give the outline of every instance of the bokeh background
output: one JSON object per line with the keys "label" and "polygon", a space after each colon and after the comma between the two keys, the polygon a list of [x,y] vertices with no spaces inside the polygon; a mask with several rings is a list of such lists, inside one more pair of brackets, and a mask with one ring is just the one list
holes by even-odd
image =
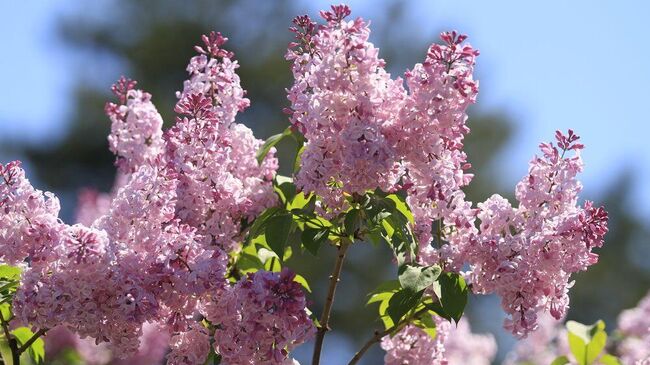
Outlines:
{"label": "bokeh background", "polygon": [[[615,327],[616,316],[622,308],[632,307],[650,289],[650,155],[648,107],[650,76],[649,23],[650,1],[551,1],[535,2],[441,1],[375,1],[349,1],[355,15],[372,20],[372,37],[393,75],[401,75],[407,67],[423,60],[427,47],[442,30],[457,29],[470,35],[470,43],[481,50],[476,73],[482,85],[477,106],[471,107],[469,125],[473,129],[465,145],[477,176],[468,191],[471,200],[481,201],[493,193],[511,196],[539,142],[550,140],[555,130],[573,128],[586,143],[583,197],[606,205],[611,217],[610,231],[598,265],[575,277],[569,318],[589,323],[603,317],[610,329]],[[314,16],[330,3],[323,1],[250,1],[98,0],[90,1],[9,1],[0,3],[0,161],[22,159],[35,186],[54,192],[62,198],[64,220],[72,216],[78,190],[86,186],[109,191],[114,177],[113,158],[107,148],[108,120],[103,113],[104,102],[111,98],[109,86],[122,74],[139,80],[141,87],[149,91],[167,123],[173,120],[174,91],[180,90],[187,62],[200,35],[214,29],[226,33],[241,65],[239,73],[253,105],[239,117],[260,139],[283,130],[288,122],[280,110],[287,105],[284,90],[292,82],[288,64],[282,56],[291,37],[287,29],[293,16],[306,13]],[[362,295],[393,274],[389,251],[359,245],[353,249],[344,272],[333,315],[333,332],[326,339],[325,365],[343,364],[379,324],[374,321],[375,311],[364,308]],[[497,298],[472,296],[468,313],[475,331],[496,334],[503,355],[515,340],[501,330],[502,315]],[[300,255],[288,264],[312,281],[314,310],[319,313],[324,299],[325,279],[331,269],[331,256],[318,259]],[[382,351],[375,347],[363,364],[381,364]],[[308,344],[295,353],[306,364],[312,348]],[[280,146],[280,156],[287,154],[290,146]]]}

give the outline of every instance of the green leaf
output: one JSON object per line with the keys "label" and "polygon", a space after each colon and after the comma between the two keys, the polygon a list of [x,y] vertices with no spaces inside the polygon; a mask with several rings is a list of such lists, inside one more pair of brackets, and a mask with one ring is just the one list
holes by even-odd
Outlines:
{"label": "green leaf", "polygon": [[605,323],[601,320],[591,325],[585,325],[575,321],[567,321],[566,326],[567,330],[583,339],[586,344],[590,342],[595,334],[605,329]]}
{"label": "green leaf", "polygon": [[561,357],[557,357],[550,365],[563,365],[568,364],[570,363],[569,359],[565,356],[559,356]]}
{"label": "green leaf", "polygon": [[205,365],[217,365],[221,364],[221,356],[211,349],[209,355],[204,364]]}
{"label": "green leaf", "polygon": [[256,157],[258,164],[261,164],[267,155],[270,150],[278,143],[285,138],[292,135],[291,127],[287,127],[282,133],[270,136],[264,143],[257,152]]}
{"label": "green leaf", "polygon": [[433,339],[435,339],[437,333],[436,329],[436,325],[431,314],[427,312],[421,316],[417,320],[413,321],[414,325],[420,328],[426,333]]}
{"label": "green leaf", "polygon": [[604,354],[598,361],[604,365],[621,365],[619,359],[612,355],[608,354]]}
{"label": "green leaf", "polygon": [[438,279],[441,287],[441,296],[440,300],[442,307],[447,315],[448,315],[457,323],[461,318],[468,299],[468,289],[463,277],[456,273],[445,272],[440,275]]}
{"label": "green leaf", "polygon": [[288,210],[298,209],[302,209],[305,208],[305,209],[313,211],[314,210],[310,207],[306,207],[312,202],[312,198],[313,199],[315,203],[315,198],[314,196],[310,194],[306,196],[303,192],[299,192],[301,193],[296,194],[292,200],[287,207]]}
{"label": "green leaf", "polygon": [[247,252],[242,252],[239,257],[237,261],[237,269],[241,270],[243,273],[254,272],[264,268],[264,265],[257,255],[254,255]]}
{"label": "green leaf", "polygon": [[593,335],[591,342],[587,346],[587,364],[593,364],[596,360],[600,356],[606,345],[607,335],[605,331],[600,331]]}
{"label": "green leaf", "polygon": [[302,276],[298,274],[296,274],[295,278],[294,276],[294,281],[298,283],[303,286],[303,287],[307,292],[311,293],[311,289],[306,279]]}
{"label": "green leaf", "polygon": [[397,292],[401,289],[400,284],[398,280],[390,280],[382,283],[374,290],[368,294],[369,298],[366,305],[377,302],[388,300]]}
{"label": "green leaf", "polygon": [[378,246],[385,241],[381,232],[373,230],[367,233],[366,237],[374,246]]}
{"label": "green leaf", "polygon": [[262,212],[255,220],[249,229],[246,241],[247,244],[259,236],[264,232],[269,219],[279,214],[286,213],[284,209],[277,207],[271,207]]}
{"label": "green leaf", "polygon": [[452,318],[448,313],[446,313],[439,301],[425,301],[425,307],[437,315],[451,322]]}
{"label": "green leaf", "polygon": [[[398,213],[399,214],[392,214],[384,219],[381,223],[385,234],[383,238],[387,241],[392,249],[397,260],[398,266],[402,265],[410,258],[414,258],[417,248],[417,243],[412,233],[410,225],[405,217]],[[389,199],[384,199],[383,202],[389,202],[385,204],[394,208],[395,203]]]}
{"label": "green leaf", "polygon": [[323,243],[327,241],[330,231],[328,228],[320,229],[305,227],[302,233],[301,237],[301,241],[303,245],[312,255],[317,256],[318,251]]}
{"label": "green leaf", "polygon": [[403,288],[416,292],[420,291],[432,285],[441,273],[441,268],[436,265],[426,267],[418,266],[411,264],[405,264],[400,268],[399,281]]}
{"label": "green leaf", "polygon": [[5,365],[14,365],[13,363],[13,359],[11,349],[7,340],[4,336],[5,335],[0,335],[0,355],[2,358],[2,363]]}
{"label": "green leaf", "polygon": [[0,312],[5,320],[8,320],[12,318],[13,316],[11,309],[11,304],[9,303],[4,303],[0,304]]}
{"label": "green leaf", "polygon": [[260,257],[265,256],[264,263],[264,270],[272,272],[280,272],[282,268],[279,259],[275,253],[262,247],[260,250]]}
{"label": "green leaf", "polygon": [[579,365],[587,365],[586,358],[586,344],[584,340],[579,336],[571,332],[568,333],[569,346],[572,353],[577,360]]}
{"label": "green leaf", "polygon": [[298,172],[300,169],[302,157],[302,155],[305,149],[305,147],[303,144],[297,151],[294,159],[293,166],[293,172],[294,174]]}
{"label": "green leaf", "polygon": [[264,263],[265,263],[273,258],[278,258],[278,255],[274,252],[265,248],[261,247],[257,252],[257,254],[260,260]]}
{"label": "green leaf", "polygon": [[[6,265],[0,265],[0,306],[8,305],[13,301],[13,296],[20,284],[20,279],[21,269],[17,267]],[[3,310],[3,314],[8,313],[4,318],[9,318],[10,314],[8,309]]]}
{"label": "green leaf", "polygon": [[16,267],[8,265],[0,265],[0,279],[6,279],[10,281],[19,281],[20,279],[21,269],[18,267]]}
{"label": "green leaf", "polygon": [[[42,338],[38,338],[31,344],[28,350],[31,357],[38,365],[43,362],[45,354],[44,347],[44,342]],[[20,344],[20,345],[24,345],[34,334],[29,328],[25,327],[17,328],[11,332],[12,334]]]}
{"label": "green leaf", "polygon": [[287,260],[291,258],[293,251],[293,250],[291,246],[286,246],[284,251],[283,260]]}
{"label": "green leaf", "polygon": [[276,175],[274,181],[274,190],[279,194],[280,198],[283,203],[288,206],[292,201],[296,195],[297,190],[293,182],[292,178],[280,175]]}
{"label": "green leaf", "polygon": [[400,213],[412,224],[415,224],[413,215],[408,206],[404,198],[396,194],[391,194],[386,197],[386,198],[391,200],[395,202],[395,209]]}
{"label": "green leaf", "polygon": [[437,329],[435,328],[420,328],[427,334],[428,334],[431,339],[435,339],[437,334]]}
{"label": "green leaf", "polygon": [[281,215],[276,215],[268,219],[265,230],[265,235],[266,241],[270,248],[277,254],[281,261],[283,260],[284,252],[290,234],[293,223],[293,217],[289,214],[279,214]]}
{"label": "green leaf", "polygon": [[569,332],[569,342],[570,348],[575,357],[581,365],[589,365],[594,363],[599,357],[605,348],[607,339],[607,335],[604,322],[602,320],[590,325],[586,325],[573,321],[568,321],[566,325]]}
{"label": "green leaf", "polygon": [[319,216],[311,215],[304,215],[300,218],[304,220],[304,224],[306,227],[315,228],[323,228],[332,227],[332,223],[325,219]]}
{"label": "green leaf", "polygon": [[410,290],[406,289],[401,289],[390,298],[388,305],[387,312],[393,323],[398,323],[404,316],[406,314],[413,309],[416,308],[419,303],[423,293],[423,291],[418,292],[414,292]]}
{"label": "green leaf", "polygon": [[350,236],[354,236],[360,228],[362,224],[362,219],[361,210],[354,208],[347,212],[344,219],[344,225],[346,232],[346,234]]}

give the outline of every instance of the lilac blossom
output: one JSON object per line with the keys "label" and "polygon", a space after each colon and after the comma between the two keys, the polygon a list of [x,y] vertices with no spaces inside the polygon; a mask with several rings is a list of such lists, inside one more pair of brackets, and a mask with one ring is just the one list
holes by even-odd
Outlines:
{"label": "lilac blossom", "polygon": [[436,326],[434,338],[422,329],[412,325],[408,325],[392,336],[386,336],[382,339],[381,346],[386,352],[384,359],[386,365],[436,365],[459,364],[489,365],[496,354],[496,343],[492,335],[481,335],[473,334],[466,319],[462,319],[456,326],[441,317],[432,316]]}
{"label": "lilac blossom", "polygon": [[315,332],[315,328],[306,311],[306,300],[301,285],[294,281],[295,274],[286,268],[280,273],[261,271],[249,274],[234,286],[229,288],[218,298],[206,307],[206,317],[217,326],[215,333],[215,349],[227,364],[285,364],[290,350],[310,339]]}

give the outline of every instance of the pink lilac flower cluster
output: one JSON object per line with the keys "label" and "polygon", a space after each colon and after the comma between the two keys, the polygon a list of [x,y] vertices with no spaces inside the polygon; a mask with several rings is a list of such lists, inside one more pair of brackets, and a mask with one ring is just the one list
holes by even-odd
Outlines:
{"label": "pink lilac flower cluster", "polygon": [[235,122],[236,115],[250,104],[241,86],[239,77],[235,71],[239,67],[237,61],[232,60],[233,54],[222,47],[228,39],[213,31],[209,36],[203,36],[204,47],[195,47],[199,54],[191,59],[187,69],[191,77],[184,82],[183,91],[177,93],[178,101],[175,110],[179,115],[174,126],[163,135],[161,118],[150,101],[150,94],[135,89],[136,82],[122,78],[112,87],[121,104],[107,103],[106,110],[112,122],[112,131],[109,140],[111,149],[117,156],[117,164],[122,172],[131,173],[143,164],[162,165],[174,173],[178,183],[176,189],[176,216],[184,223],[196,228],[206,244],[217,245],[228,252],[238,249],[237,242],[241,240],[241,222],[249,222],[267,207],[272,206],[277,200],[272,188],[272,180],[278,167],[273,148],[260,166],[254,157],[264,141],[255,138],[251,130],[243,125]]}
{"label": "pink lilac flower cluster", "polygon": [[638,365],[650,364],[650,292],[646,297],[641,300],[637,307],[623,311],[618,319],[618,330],[624,339],[618,344],[618,350],[622,363]]}
{"label": "pink lilac flower cluster", "polygon": [[56,254],[56,247],[62,236],[62,230],[57,217],[60,209],[59,200],[53,194],[34,189],[27,179],[19,161],[15,161],[4,165],[0,164],[0,213],[0,259],[9,264],[15,265],[22,262],[25,258],[30,257],[32,265],[39,266],[48,261],[50,255]]}
{"label": "pink lilac flower cluster", "polygon": [[602,246],[607,229],[608,215],[602,208],[596,208],[589,200],[582,206],[578,206],[578,194],[582,187],[576,177],[583,167],[579,152],[584,147],[577,142],[578,137],[571,131],[566,135],[556,132],[557,146],[551,143],[540,144],[542,155],[531,160],[528,174],[516,186],[516,197],[520,205],[514,209],[506,199],[495,195],[479,205],[480,233],[466,242],[461,249],[464,261],[472,266],[469,278],[476,293],[497,293],[501,298],[503,308],[509,316],[504,326],[517,336],[524,336],[537,328],[537,315],[542,312],[548,312],[556,319],[564,318],[569,304],[568,292],[571,285],[570,274],[587,269],[599,259],[592,249]]}
{"label": "pink lilac flower cluster", "polygon": [[[3,257],[8,263],[17,264],[28,258],[29,266],[23,272],[22,281],[14,299],[13,311],[20,322],[39,328],[51,328],[62,325],[83,337],[91,337],[100,342],[109,342],[119,356],[127,356],[137,351],[143,323],[155,321],[168,323],[172,331],[183,322],[192,320],[199,302],[207,293],[221,290],[225,285],[226,254],[214,247],[204,247],[191,227],[181,224],[174,218],[175,196],[175,182],[156,167],[144,165],[134,172],[127,184],[118,191],[107,214],[96,220],[91,227],[78,224],[71,226],[62,223],[56,216],[57,210],[45,210],[50,202],[44,200],[44,194],[33,189],[16,163],[4,169],[3,180],[11,191],[5,208],[14,214],[4,214],[0,232],[11,239],[2,240],[3,244],[17,243],[17,250],[3,252],[23,252],[21,256]],[[23,224],[4,224],[7,218]],[[26,194],[26,202],[15,198]],[[29,236],[39,237],[35,242]]]}
{"label": "pink lilac flower cluster", "polygon": [[[325,212],[338,213],[345,205],[344,194],[361,193],[378,188],[388,192],[403,189],[407,192],[407,201],[416,221],[415,232],[421,245],[417,258],[423,265],[442,262],[447,270],[460,271],[466,263],[472,266],[471,276],[476,293],[499,293],[510,318],[505,326],[520,337],[534,329],[536,312],[549,311],[557,318],[563,317],[568,305],[569,276],[595,263],[598,257],[591,250],[601,245],[606,228],[607,213],[588,202],[582,207],[576,206],[580,184],[574,177],[582,168],[580,157],[564,157],[567,152],[578,152],[583,146],[575,141],[579,138],[570,131],[568,135],[557,134],[558,146],[542,144],[543,157],[534,159],[528,177],[517,186],[518,209],[513,209],[505,199],[496,196],[474,209],[462,190],[472,179],[463,146],[463,139],[468,132],[466,108],[477,100],[478,86],[472,75],[478,51],[464,43],[467,37],[452,31],[441,35],[443,43],[431,46],[424,61],[405,73],[407,92],[401,79],[391,79],[377,50],[368,40],[369,28],[362,19],[346,20],[351,11],[343,4],[321,14],[327,23],[318,26],[306,16],[296,17],[292,30],[297,40],[290,45],[286,58],[291,61],[295,82],[288,91],[290,121],[307,139],[300,169],[294,178],[298,188],[323,196]],[[481,223],[481,232],[476,227],[477,212]]]}
{"label": "pink lilac flower cluster", "polygon": [[185,331],[174,335],[171,340],[171,351],[167,357],[167,365],[193,365],[204,364],[209,356],[210,348],[210,335],[207,329],[199,323],[195,322]]}
{"label": "pink lilac flower cluster", "polygon": [[433,318],[436,324],[436,333],[434,338],[423,330],[413,325],[408,325],[393,336],[387,336],[382,339],[381,346],[386,352],[384,359],[385,365],[436,365],[459,364],[490,365],[497,352],[495,339],[490,335],[481,335],[473,334],[466,319],[463,319],[455,326],[441,317],[435,316]]}
{"label": "pink lilac flower cluster", "polygon": [[200,54],[192,58],[187,68],[191,78],[185,82],[183,91],[176,94],[180,98],[174,110],[180,115],[175,124],[166,134],[166,158],[169,168],[176,173],[179,184],[177,189],[178,199],[176,210],[181,221],[195,227],[209,244],[215,244],[227,251],[238,249],[237,242],[241,241],[241,221],[249,222],[266,208],[275,204],[276,198],[272,188],[272,180],[278,167],[278,162],[272,149],[260,166],[254,156],[264,142],[255,138],[251,130],[244,125],[234,122],[236,114],[250,105],[235,71],[238,67],[237,61],[230,60],[233,54],[221,48],[227,39],[214,32],[204,37],[205,47],[196,47]]}
{"label": "pink lilac flower cluster", "polygon": [[227,364],[283,364],[289,362],[288,353],[296,346],[311,338],[315,332],[315,328],[306,311],[306,300],[301,285],[294,281],[295,274],[284,268],[279,274],[260,270],[243,278],[234,286],[229,288],[206,309],[206,316],[209,321],[217,326],[214,337],[216,350]]}
{"label": "pink lilac flower cluster", "polygon": [[379,188],[387,192],[405,188],[409,194],[408,201],[417,221],[416,232],[426,247],[431,242],[431,221],[452,215],[455,210],[465,208],[461,187],[468,184],[473,175],[464,172],[470,167],[462,150],[462,141],[467,131],[465,109],[476,100],[479,83],[472,78],[473,67],[478,51],[463,43],[467,37],[453,32],[441,33],[443,45],[435,44],[431,46],[424,62],[405,73],[408,93],[401,78],[393,79],[385,70],[385,61],[378,57],[378,50],[368,40],[370,31],[363,19],[345,20],[351,9],[341,4],[328,12],[320,12],[327,24],[317,26],[307,15],[294,18],[296,41],[291,43],[286,58],[293,62],[292,69],[295,81],[288,91],[290,121],[307,139],[300,169],[295,178],[296,185],[308,192],[314,192],[323,197],[326,207],[336,213],[345,206],[344,193],[362,193]]}
{"label": "pink lilac flower cluster", "polygon": [[297,42],[291,44],[285,58],[293,62],[292,69],[295,81],[288,91],[288,97],[291,102],[290,122],[308,139],[303,153],[301,167],[295,179],[297,186],[307,192],[314,192],[323,198],[328,208],[336,211],[344,205],[343,192],[364,194],[367,189],[380,188],[387,191],[393,188],[401,176],[399,161],[400,157],[386,134],[386,130],[398,114],[406,94],[401,80],[393,80],[384,68],[385,62],[378,57],[378,50],[368,40],[370,31],[366,22],[359,18],[350,22],[344,19],[351,12],[346,5],[332,6],[332,12],[320,13],[328,23],[317,27],[306,15],[294,19]]}
{"label": "pink lilac flower cluster", "polygon": [[[106,111],[112,122],[109,144],[121,173],[112,194],[82,193],[77,216],[82,224],[66,225],[58,218],[59,202],[53,195],[32,188],[18,162],[0,165],[0,209],[0,259],[10,264],[27,263],[20,288],[16,293],[13,309],[20,322],[39,328],[65,327],[82,337],[110,343],[115,354],[125,358],[137,352],[144,324],[151,322],[163,323],[167,331],[175,334],[171,341],[184,349],[204,332],[195,319],[206,302],[218,297],[227,285],[225,278],[227,256],[223,249],[234,250],[241,235],[241,221],[250,221],[267,206],[275,204],[271,181],[278,166],[272,151],[260,167],[254,156],[263,142],[254,138],[250,129],[234,122],[235,114],[249,104],[235,74],[236,62],[229,61],[232,54],[221,49],[225,39],[216,33],[204,38],[208,51],[198,48],[200,55],[191,60],[189,69],[192,76],[186,83],[176,110],[182,116],[165,136],[162,132],[162,120],[150,100],[150,94],[134,89],[135,82],[122,78],[113,88],[120,104],[107,103]],[[199,358],[173,351],[169,360],[170,364],[202,363]]]}
{"label": "pink lilac flower cluster", "polygon": [[472,75],[475,60],[479,52],[463,42],[468,38],[453,31],[441,34],[442,45],[434,44],[430,47],[424,63],[416,65],[404,75],[410,92],[393,131],[407,173],[406,178],[408,196],[407,200],[416,220],[415,230],[425,254],[432,238],[432,222],[439,221],[438,231],[446,232],[446,241],[463,239],[470,225],[466,220],[463,213],[470,205],[464,201],[465,196],[461,188],[469,183],[474,175],[465,172],[471,167],[463,150],[463,140],[468,131],[466,109],[475,102],[478,91],[478,81],[473,80]]}
{"label": "pink lilac flower cluster", "polygon": [[121,104],[110,103],[106,104],[105,110],[111,121],[111,133],[108,138],[110,150],[117,156],[116,164],[122,172],[132,172],[139,166],[152,163],[163,150],[162,118],[151,101],[151,95],[143,91],[134,89],[136,82],[122,78],[111,88]]}

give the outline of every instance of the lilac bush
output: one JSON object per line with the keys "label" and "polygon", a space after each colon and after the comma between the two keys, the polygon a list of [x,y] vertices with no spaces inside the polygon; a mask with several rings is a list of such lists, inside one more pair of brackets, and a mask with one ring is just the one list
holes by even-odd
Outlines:
{"label": "lilac bush", "polygon": [[[567,313],[572,275],[595,265],[607,230],[608,212],[589,201],[579,204],[582,143],[573,131],[555,133],[555,142],[540,144],[541,155],[533,157],[528,172],[515,187],[516,206],[497,194],[478,204],[467,200],[463,190],[474,176],[462,143],[469,131],[466,109],[476,101],[479,85],[472,72],[479,52],[467,43],[467,37],[454,31],[441,33],[441,42],[430,46],[423,61],[396,78],[388,73],[376,47],[369,40],[369,22],[350,18],[350,8],[341,4],[321,13],[321,25],[305,15],[295,18],[291,30],[295,36],[286,53],[295,82],[287,89],[289,128],[263,142],[236,118],[250,103],[237,75],[238,64],[220,32],[206,35],[187,66],[188,77],[177,94],[175,123],[163,131],[163,120],[147,92],[136,88],[137,82],[123,77],[112,88],[117,100],[105,106],[111,125],[108,147],[115,154],[118,176],[112,193],[82,192],[75,225],[59,220],[59,201],[53,194],[33,188],[17,160],[0,167],[0,285],[3,338],[14,365],[27,353],[40,362],[44,337],[52,354],[65,345],[93,364],[158,363],[165,357],[168,364],[296,364],[290,351],[314,338],[313,364],[319,364],[346,252],[365,241],[389,246],[399,275],[369,294],[368,304],[376,303],[383,327],[375,332],[348,363],[355,364],[377,343],[386,351],[385,364],[490,364],[497,351],[492,336],[472,334],[463,313],[469,294],[497,294],[507,317],[504,328],[523,340],[506,361],[513,364],[542,359],[544,363],[613,364],[619,361],[600,347],[595,355],[579,357],[580,343],[591,352],[606,334],[600,324],[588,327],[570,322],[564,333],[555,329]],[[284,264],[295,250],[317,255],[328,248],[337,252],[323,311],[318,318],[308,308],[308,282]],[[645,300],[639,309],[622,314],[620,352],[625,362],[642,361],[650,332],[643,316]],[[298,145],[291,177],[279,176],[274,145],[287,137]],[[571,346],[547,348],[551,341],[568,334]]]}

